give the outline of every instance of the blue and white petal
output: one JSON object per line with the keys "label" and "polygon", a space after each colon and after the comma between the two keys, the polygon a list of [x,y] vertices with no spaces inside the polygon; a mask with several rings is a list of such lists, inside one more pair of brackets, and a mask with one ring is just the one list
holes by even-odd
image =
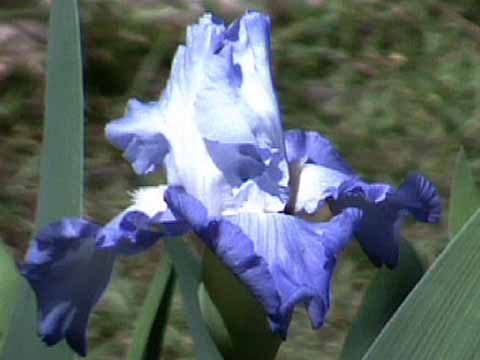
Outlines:
{"label": "blue and white petal", "polygon": [[146,250],[157,243],[160,239],[166,236],[176,236],[184,234],[190,230],[188,225],[174,218],[168,208],[164,200],[164,193],[167,187],[160,184],[160,186],[143,187],[133,193],[133,204],[113,219],[98,232],[97,239],[97,246],[107,248],[114,247],[119,254],[126,255],[133,255]]}
{"label": "blue and white petal", "polygon": [[130,110],[125,118],[114,121],[107,126],[107,137],[117,146],[127,151],[133,148],[136,156],[131,156],[133,166],[142,173],[146,173],[158,170],[161,166],[165,165],[169,182],[184,186],[190,192],[203,199],[210,210],[219,212],[223,196],[227,196],[230,189],[224,186],[225,181],[222,173],[213,162],[195,120],[201,115],[195,108],[199,91],[205,80],[205,69],[223,37],[224,26],[213,21],[212,16],[207,15],[200,18],[199,23],[188,28],[187,33],[187,45],[178,48],[174,58],[170,77],[165,90],[158,101],[143,105],[134,100],[130,102]]}
{"label": "blue and white petal", "polygon": [[[268,17],[256,12],[247,12],[243,17],[229,27],[222,47],[213,58],[219,62],[208,68],[208,80],[199,95],[199,105],[203,109],[200,113],[210,115],[199,118],[199,128],[207,142],[212,156],[217,165],[229,175],[229,180],[235,185],[246,177],[253,178],[259,173],[264,175],[256,182],[261,189],[268,193],[274,190],[274,195],[285,201],[288,196],[288,171],[285,155],[282,130],[282,123],[278,103],[273,85],[271,70],[271,50],[270,37],[271,25]],[[255,174],[245,174],[245,169],[256,169]],[[249,157],[254,166],[245,167],[245,163]],[[229,154],[230,161],[224,161],[226,148]]]}
{"label": "blue and white petal", "polygon": [[346,162],[336,149],[330,140],[317,132],[304,130],[294,129],[285,131],[285,143],[288,161],[290,163],[298,163],[302,164],[307,163],[315,164],[329,169],[334,170],[346,175],[356,175],[351,166]]}
{"label": "blue and white petal", "polygon": [[162,106],[155,102],[144,104],[135,99],[131,99],[128,104],[125,116],[123,118],[110,122],[106,127],[106,136],[111,143],[118,148],[124,151],[123,156],[131,162],[136,173],[142,175],[158,171],[163,165],[163,161],[169,150],[170,146],[164,134],[164,125],[161,120]]}
{"label": "blue and white petal", "polygon": [[25,262],[22,266],[22,272],[30,283],[36,294],[40,317],[39,334],[48,345],[54,345],[64,338],[75,351],[81,355],[86,355],[86,334],[89,315],[108,284],[116,257],[120,255],[133,255],[148,249],[165,236],[172,236],[191,231],[190,224],[177,220],[167,208],[164,198],[165,186],[143,188],[134,193],[134,204],[103,227],[84,219],[68,218],[49,225],[39,232],[32,243]]}
{"label": "blue and white petal", "polygon": [[337,257],[353,237],[353,232],[355,224],[362,212],[352,209],[344,212],[327,223],[311,223],[296,217],[282,214],[264,214],[246,213],[225,217],[230,222],[237,225],[253,243],[255,252],[267,262],[280,295],[282,304],[281,311],[284,321],[283,328],[279,329],[282,334],[286,331],[294,306],[301,302],[308,307],[312,325],[316,328],[320,327],[323,323],[330,307],[330,301],[331,281]]}
{"label": "blue and white petal", "polygon": [[330,306],[330,292],[332,275],[338,255],[352,238],[355,225],[361,215],[361,211],[357,209],[348,209],[327,223],[311,223],[292,216],[276,213],[241,213],[234,215],[219,217],[209,217],[201,203],[178,188],[169,188],[166,193],[166,200],[175,215],[191,223],[195,231],[205,242],[250,289],[264,307],[271,321],[273,329],[285,338],[295,304],[302,303],[306,305],[314,327],[322,326]]}
{"label": "blue and white petal", "polygon": [[255,184],[247,186],[249,192],[254,185],[258,188],[256,192],[266,198],[260,201],[271,211],[281,211],[288,199],[288,167],[285,155],[281,119],[271,77],[270,60],[270,19],[256,12],[248,12],[237,22],[228,28],[210,15],[203,15],[198,23],[187,28],[187,44],[178,48],[172,66],[171,74],[166,88],[158,102],[146,104],[133,100],[125,118],[110,123],[107,127],[107,135],[114,144],[125,151],[125,155],[131,162],[138,173],[155,172],[163,163],[166,167],[169,184],[181,186],[203,203],[211,214],[220,214],[225,206],[239,208],[238,198],[250,202],[244,206],[253,206],[247,196],[234,196],[243,191],[243,183],[251,179]]}
{"label": "blue and white petal", "polygon": [[101,226],[83,219],[69,218],[49,225],[40,232],[32,242],[25,263],[21,266],[22,272],[32,287],[36,295],[39,312],[39,334],[44,342],[51,346],[65,338],[70,347],[80,355],[85,356],[87,349],[87,328],[89,316],[94,306],[98,301],[109,282],[116,255],[114,249],[107,249],[97,248],[95,238]]}
{"label": "blue and white petal", "polygon": [[294,209],[295,213],[300,213],[304,212],[308,214],[313,214],[319,209],[323,207],[326,199],[330,197],[337,198],[341,187],[346,182],[360,182],[359,178],[355,176],[351,176],[330,168],[314,164],[305,163],[301,168],[298,175],[298,183],[294,199],[295,199]]}
{"label": "blue and white petal", "polygon": [[363,215],[355,231],[355,235],[364,250],[374,264],[379,267],[385,264],[388,268],[393,268],[397,265],[399,258],[399,242],[401,227],[404,217],[409,214],[413,215],[419,221],[434,223],[440,221],[442,210],[441,199],[433,183],[421,174],[411,173],[404,181],[397,190],[388,184],[368,184],[364,182],[346,183],[341,187],[338,197],[327,199],[330,207],[334,213],[338,213],[347,208],[354,207],[363,210]]}
{"label": "blue and white petal", "polygon": [[312,214],[324,206],[325,200],[329,197],[337,197],[340,186],[345,182],[357,182],[360,180],[351,167],[341,156],[330,141],[322,135],[314,131],[294,130],[285,131],[285,140],[286,152],[289,164],[290,172],[291,199],[288,206],[291,211],[302,213]]}
{"label": "blue and white petal", "polygon": [[[194,97],[193,115],[198,129],[216,166],[221,170],[227,182],[239,192],[243,191],[241,185],[249,179],[254,179],[254,183],[259,189],[257,193],[262,192],[264,197],[274,197],[281,201],[269,200],[263,202],[273,211],[282,209],[288,197],[288,169],[285,157],[280,114],[272,82],[270,66],[270,21],[268,17],[254,12],[249,12],[222,34],[222,40],[207,52],[201,53],[204,57],[203,68],[199,71],[203,76]],[[195,48],[194,43],[206,29],[198,26],[189,28],[184,63],[188,71],[193,65],[188,61]],[[192,192],[186,184],[178,184],[183,186],[188,192],[201,200],[211,210],[204,198]]]}

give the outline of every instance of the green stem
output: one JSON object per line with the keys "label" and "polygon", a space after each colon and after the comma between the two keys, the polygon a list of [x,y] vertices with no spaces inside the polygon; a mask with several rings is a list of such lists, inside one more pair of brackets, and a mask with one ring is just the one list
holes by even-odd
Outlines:
{"label": "green stem", "polygon": [[232,272],[226,268],[219,258],[206,248],[204,253],[202,267],[202,278],[204,285],[204,289],[200,291],[200,302],[202,309],[202,313],[206,321],[212,336],[225,360],[255,359],[264,360],[274,359],[281,343],[280,337],[272,333],[269,323],[262,306]]}

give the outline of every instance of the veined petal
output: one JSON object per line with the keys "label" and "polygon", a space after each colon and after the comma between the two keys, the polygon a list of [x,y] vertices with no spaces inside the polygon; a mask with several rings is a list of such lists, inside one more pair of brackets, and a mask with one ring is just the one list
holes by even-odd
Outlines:
{"label": "veined petal", "polygon": [[410,173],[401,185],[395,195],[392,194],[392,201],[397,201],[401,205],[419,221],[431,223],[437,223],[440,221],[442,214],[442,206],[441,199],[434,184],[429,179],[418,173]]}
{"label": "veined petal", "polygon": [[191,223],[195,231],[204,241],[248,287],[264,307],[274,329],[285,338],[294,306],[300,302],[307,306],[314,327],[322,326],[330,305],[330,295],[331,279],[338,254],[352,238],[353,229],[362,212],[357,209],[349,209],[327,223],[311,223],[289,215],[270,213],[242,213],[235,215],[219,217],[208,217],[206,210],[201,203],[180,189],[172,187],[166,191],[166,200],[176,217]]}
{"label": "veined petal", "polygon": [[221,257],[225,263],[250,289],[264,307],[270,318],[279,321],[280,299],[277,291],[273,284],[273,280],[265,261],[254,252],[252,243],[242,232],[238,227],[220,218],[209,218],[207,211],[200,201],[189,195],[181,187],[170,187],[165,194],[166,201],[177,219],[185,221],[191,225],[193,229],[205,242],[214,253]]}
{"label": "veined petal", "polygon": [[39,334],[48,345],[53,345],[65,338],[70,347],[84,357],[87,350],[87,340],[86,335],[89,316],[94,306],[98,301],[109,282],[116,255],[114,249],[102,249],[96,247],[95,237],[101,227],[83,219],[70,218],[52,224],[41,230],[32,242],[25,262],[21,267],[24,275],[32,287],[36,295],[39,312]]}
{"label": "veined petal", "polygon": [[139,189],[133,194],[134,204],[129,207],[113,219],[98,232],[97,239],[97,246],[107,248],[115,248],[117,252],[123,255],[132,255],[146,250],[155,244],[164,236],[177,236],[188,232],[190,228],[186,223],[179,221],[171,214],[164,200],[164,193],[167,187],[162,185],[155,187],[144,187]]}
{"label": "veined petal", "polygon": [[359,210],[349,209],[326,223],[311,223],[290,215],[266,213],[260,214],[244,213],[224,218],[237,225],[253,243],[255,253],[265,259],[273,278],[281,299],[282,323],[278,324],[280,333],[285,335],[295,305],[301,303],[307,306],[312,324],[316,328],[322,326],[330,308],[331,281],[336,261],[338,255],[353,237],[354,226],[361,214]]}
{"label": "veined petal", "polygon": [[363,215],[355,231],[355,235],[366,253],[374,264],[379,267],[385,264],[388,268],[393,268],[397,265],[399,256],[399,241],[401,226],[405,215],[410,214],[420,221],[434,223],[440,221],[442,210],[441,199],[433,183],[421,174],[413,173],[408,176],[400,186],[398,190],[387,184],[368,184],[363,181],[349,184],[345,183],[340,190],[338,197],[328,199],[330,207],[335,214],[346,208],[353,207],[363,210]]}
{"label": "veined petal", "polygon": [[241,212],[280,212],[284,210],[285,206],[284,202],[279,197],[266,193],[258,186],[258,182],[250,179],[243,183],[240,187],[233,189],[233,197],[230,202],[225,203],[224,211],[222,211],[222,215],[235,214]]}

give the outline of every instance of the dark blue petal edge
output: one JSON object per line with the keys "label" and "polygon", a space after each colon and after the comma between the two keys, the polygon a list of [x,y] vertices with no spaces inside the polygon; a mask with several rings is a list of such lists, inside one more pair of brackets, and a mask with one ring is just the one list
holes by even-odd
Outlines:
{"label": "dark blue petal edge", "polygon": [[188,194],[182,188],[171,186],[165,193],[165,199],[175,217],[190,224],[195,232],[216,255],[220,257],[226,266],[244,283],[263,306],[271,323],[272,329],[285,339],[294,307],[299,303],[303,303],[307,308],[314,327],[318,327],[323,324],[330,306],[330,297],[331,279],[338,254],[352,238],[355,225],[361,216],[361,211],[357,209],[348,209],[327,223],[312,223],[284,214],[265,214],[245,213],[231,216],[209,217],[206,209],[199,201]]}
{"label": "dark blue petal edge", "polygon": [[87,330],[90,313],[108,285],[116,257],[122,255],[133,255],[147,250],[165,236],[176,236],[189,231],[189,227],[184,223],[177,221],[168,210],[151,217],[140,211],[130,211],[126,210],[103,227],[87,220],[79,218],[66,218],[51,224],[42,229],[33,240],[24,263],[20,265],[21,272],[33,289],[36,295],[39,317],[38,332],[43,341],[50,346],[56,344],[64,338],[73,350],[81,356],[85,356],[87,352]]}
{"label": "dark blue petal edge", "polygon": [[394,268],[399,262],[399,240],[404,217],[409,214],[419,221],[430,223],[438,223],[442,215],[442,202],[439,194],[434,184],[426,177],[418,173],[412,173],[407,176],[398,189],[386,184],[376,183],[371,184],[361,181],[347,181],[342,185],[337,198],[331,198],[327,200],[333,213],[338,213],[348,207],[360,208],[363,212],[363,216],[355,232],[355,236],[374,265],[380,267],[385,264],[388,268]]}
{"label": "dark blue petal edge", "polygon": [[67,218],[49,225],[39,232],[31,244],[25,263],[20,265],[21,271],[35,292],[38,306],[39,321],[38,332],[43,341],[48,345],[54,345],[64,338],[73,350],[81,356],[85,356],[87,352],[87,330],[89,315],[109,283],[116,255],[113,249],[103,249],[97,248],[95,238],[101,226],[83,219],[73,218]]}

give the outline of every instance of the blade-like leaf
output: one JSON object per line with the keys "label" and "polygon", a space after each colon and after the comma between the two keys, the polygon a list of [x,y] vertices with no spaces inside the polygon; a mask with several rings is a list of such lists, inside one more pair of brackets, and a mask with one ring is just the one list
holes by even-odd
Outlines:
{"label": "blade-like leaf", "polygon": [[202,316],[198,295],[201,284],[201,270],[200,261],[196,259],[185,243],[177,239],[165,240],[165,245],[169,254],[172,259],[177,276],[185,309],[187,313],[196,349],[197,360],[222,360],[222,357],[211,337]]}
{"label": "blade-like leaf", "polygon": [[444,359],[476,359],[480,357],[480,320],[479,316],[480,292],[480,238],[480,210],[477,210],[450,243],[392,318],[364,357],[365,360],[404,359],[415,360]]}
{"label": "blade-like leaf", "polygon": [[454,173],[453,174],[450,197],[450,206],[448,220],[449,235],[452,238],[469,218],[480,206],[480,193],[476,186],[472,173],[463,149],[460,149],[457,156]]}
{"label": "blade-like leaf", "polygon": [[233,274],[211,251],[205,249],[203,260],[202,273],[205,288],[200,294],[202,309],[209,329],[215,342],[221,351],[224,359],[274,359],[281,342],[280,337],[272,333],[271,329],[263,308],[244,285]]}
{"label": "blade-like leaf", "polygon": [[382,329],[416,284],[421,278],[424,272],[423,266],[419,258],[411,244],[406,240],[402,239],[400,243],[400,259],[399,266],[393,270],[383,269],[379,270],[365,294],[362,305],[345,341],[341,356],[341,360],[356,360],[366,353],[368,349]]}
{"label": "blade-like leaf", "polygon": [[[50,18],[47,70],[47,84],[45,104],[45,120],[40,187],[39,204],[37,211],[37,228],[40,228],[52,221],[65,216],[81,216],[83,206],[83,92],[79,24],[77,1],[73,0],[53,1]],[[0,279],[0,293],[5,294],[4,286],[14,277],[19,283],[16,298],[16,304],[11,320],[6,340],[0,358],[6,360],[28,360],[35,359],[44,360],[69,359],[73,357],[73,353],[63,344],[48,349],[39,339],[36,332],[36,310],[33,292],[22,278],[21,280],[12,268],[7,274]]]}
{"label": "blade-like leaf", "polygon": [[4,245],[0,242],[0,319],[0,350],[2,349],[11,322],[11,318],[15,307],[17,294],[19,290],[19,286],[21,282],[20,276],[17,271],[14,261]]}
{"label": "blade-like leaf", "polygon": [[167,254],[163,254],[162,263],[153,280],[142,308],[133,336],[133,344],[128,356],[128,360],[155,360],[159,359],[162,348],[162,341],[165,333],[169,309],[174,292],[175,276],[171,262]]}

